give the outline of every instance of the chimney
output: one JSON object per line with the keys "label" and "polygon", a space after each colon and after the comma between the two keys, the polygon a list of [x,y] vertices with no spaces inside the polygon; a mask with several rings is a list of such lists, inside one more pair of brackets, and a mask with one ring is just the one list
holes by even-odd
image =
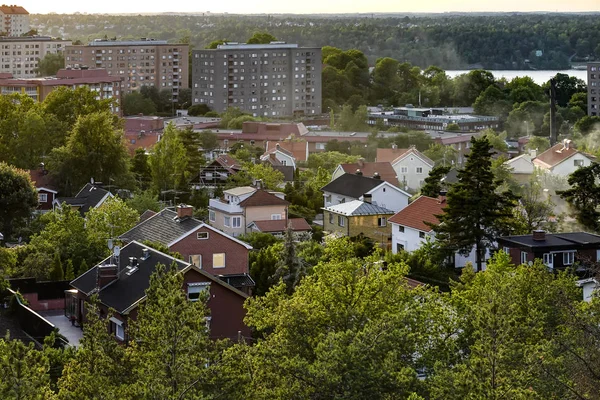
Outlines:
{"label": "chimney", "polygon": [[439,204],[443,204],[446,203],[447,190],[440,190],[438,198]]}
{"label": "chimney", "polygon": [[532,239],[535,241],[545,241],[546,239],[546,234],[545,230],[534,230],[532,233]]}
{"label": "chimney", "polygon": [[361,170],[359,169],[357,169],[355,173],[357,175],[362,176],[363,174]]}
{"label": "chimney", "polygon": [[377,179],[381,180],[381,178],[378,172],[375,172],[373,176],[374,179]]}
{"label": "chimney", "polygon": [[96,287],[99,289],[103,288],[113,281],[117,280],[118,276],[118,266],[114,264],[109,264],[105,265],[99,265],[97,268],[97,278]]}
{"label": "chimney", "polygon": [[132,268],[137,266],[138,265],[138,261],[136,257],[129,257],[129,266],[132,267]]}
{"label": "chimney", "polygon": [[260,179],[257,179],[255,182],[255,188],[260,190],[261,188],[262,190],[263,183],[264,182]]}
{"label": "chimney", "polygon": [[189,205],[183,204],[181,204],[176,207],[177,213],[177,218],[181,220],[187,218],[191,218],[193,215],[193,207]]}
{"label": "chimney", "polygon": [[363,196],[363,200],[366,204],[367,203],[371,204],[372,202],[372,194],[364,194]]}
{"label": "chimney", "polygon": [[360,168],[363,168],[364,167],[365,159],[361,157],[360,159],[359,157],[358,163],[357,163]]}
{"label": "chimney", "polygon": [[280,145],[278,142],[276,145],[276,150],[280,150]]}
{"label": "chimney", "polygon": [[394,142],[391,147],[393,149],[397,149],[397,146]]}
{"label": "chimney", "polygon": [[537,157],[537,149],[531,149],[529,152],[531,158],[533,159]]}
{"label": "chimney", "polygon": [[147,248],[143,248],[142,251],[142,255],[141,260],[147,260],[150,256],[150,250]]}

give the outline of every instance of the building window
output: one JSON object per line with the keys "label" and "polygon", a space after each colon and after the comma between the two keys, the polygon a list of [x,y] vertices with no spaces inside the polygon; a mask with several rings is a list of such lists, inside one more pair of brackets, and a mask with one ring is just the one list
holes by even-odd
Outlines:
{"label": "building window", "polygon": [[527,257],[528,253],[522,251],[521,254],[521,264],[526,264],[527,262]]}
{"label": "building window", "polygon": [[384,217],[378,217],[378,225],[379,227],[383,227],[387,226],[387,219]]}
{"label": "building window", "polygon": [[190,255],[189,258],[189,263],[194,265],[198,267],[198,268],[202,268],[202,255]]}
{"label": "building window", "polygon": [[216,220],[216,215],[214,211],[213,210],[209,210],[209,221],[211,222],[215,222]]}
{"label": "building window", "polygon": [[197,239],[201,240],[205,240],[209,238],[209,232],[197,232]]}
{"label": "building window", "polygon": [[229,216],[225,216],[224,219],[224,225],[225,227],[229,227],[231,226],[230,223],[230,218]]}
{"label": "building window", "polygon": [[233,217],[232,220],[232,227],[235,228],[240,228],[241,226],[241,217],[237,216],[239,217]]}
{"label": "building window", "polygon": [[552,259],[552,254],[550,253],[544,253],[543,256],[543,262],[546,266],[550,266],[553,264]]}
{"label": "building window", "polygon": [[403,233],[405,232],[405,230],[404,226],[400,225],[398,227],[398,232]]}
{"label": "building window", "polygon": [[404,166],[402,166],[401,169],[401,173],[407,173],[408,171],[408,167]]}
{"label": "building window", "polygon": [[332,224],[334,223],[334,215],[331,213],[329,213],[329,223]]}
{"label": "building window", "polygon": [[44,203],[47,202],[47,196],[49,196],[45,193],[38,193],[38,202]]}
{"label": "building window", "polygon": [[114,327],[114,333],[116,338],[122,341],[126,340],[125,339],[125,335],[124,331],[123,322],[111,316],[110,320],[112,323]]}
{"label": "building window", "polygon": [[345,218],[343,216],[339,215],[338,218],[338,224],[340,227],[344,227],[345,225]]}
{"label": "building window", "polygon": [[271,220],[281,220],[281,214],[272,214],[271,216]]}
{"label": "building window", "polygon": [[423,168],[421,167],[416,167],[416,173],[418,174],[422,174],[423,172]]}
{"label": "building window", "polygon": [[563,265],[572,265],[574,262],[574,256],[575,252],[566,252],[564,253],[563,254]]}
{"label": "building window", "polygon": [[426,233],[422,231],[419,231],[419,236],[421,239],[425,239],[426,235]]}
{"label": "building window", "polygon": [[193,283],[188,283],[188,291],[187,289],[188,300],[194,302],[199,300],[202,293],[208,293],[210,288],[210,282],[195,282]]}
{"label": "building window", "polygon": [[214,253],[213,256],[213,268],[225,268],[225,253]]}
{"label": "building window", "polygon": [[505,253],[510,255],[510,248],[508,247],[503,247],[503,250]]}

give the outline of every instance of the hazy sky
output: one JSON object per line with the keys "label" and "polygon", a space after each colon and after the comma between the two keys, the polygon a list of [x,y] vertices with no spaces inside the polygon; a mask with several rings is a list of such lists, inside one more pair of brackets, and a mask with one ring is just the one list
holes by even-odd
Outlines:
{"label": "hazy sky", "polygon": [[171,11],[188,12],[271,13],[357,13],[386,12],[438,12],[461,11],[556,11],[565,12],[600,11],[600,0],[451,0],[432,0],[426,1],[404,0],[373,0],[369,1],[337,0],[302,0],[298,1],[280,0],[233,0],[215,1],[181,0],[173,2],[154,0],[141,1],[137,0],[112,0],[92,1],[70,0],[51,1],[47,0],[23,0],[16,3],[23,6],[31,13],[46,13],[50,12],[67,13],[79,12],[96,13],[104,13],[167,12]]}

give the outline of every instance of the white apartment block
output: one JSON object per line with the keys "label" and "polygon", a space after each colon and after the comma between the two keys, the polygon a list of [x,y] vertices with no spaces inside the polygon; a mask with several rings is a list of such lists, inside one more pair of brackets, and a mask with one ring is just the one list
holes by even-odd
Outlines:
{"label": "white apartment block", "polygon": [[62,53],[66,47],[72,43],[70,40],[58,40],[50,37],[38,36],[32,36],[30,37],[8,37],[0,38],[0,73],[11,73],[14,78],[31,78],[36,77],[36,70],[39,60],[43,58],[50,53]]}
{"label": "white apartment block", "polygon": [[9,36],[20,36],[30,31],[29,14],[23,7],[14,5],[2,5],[0,8],[0,15],[2,19],[2,26],[1,30]]}

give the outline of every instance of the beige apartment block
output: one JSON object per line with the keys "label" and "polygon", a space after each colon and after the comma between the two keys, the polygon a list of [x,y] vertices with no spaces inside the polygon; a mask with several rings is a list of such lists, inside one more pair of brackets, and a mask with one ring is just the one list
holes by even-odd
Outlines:
{"label": "beige apartment block", "polygon": [[49,37],[41,36],[32,36],[28,37],[4,37],[0,38],[0,73],[10,73],[15,78],[31,78],[36,77],[38,64],[39,60],[43,58],[50,53],[62,53],[66,47],[72,43],[70,40],[60,40]]}

